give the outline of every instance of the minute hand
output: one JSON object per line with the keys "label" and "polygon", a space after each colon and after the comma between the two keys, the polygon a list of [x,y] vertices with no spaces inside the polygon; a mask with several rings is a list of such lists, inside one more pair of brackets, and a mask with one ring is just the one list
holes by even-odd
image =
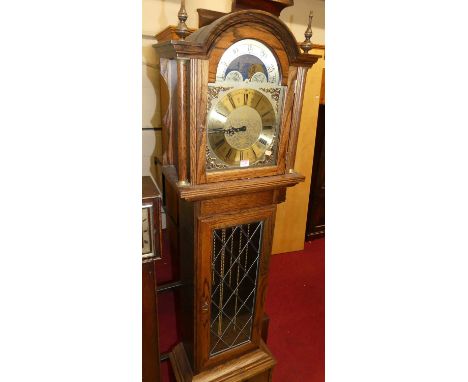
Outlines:
{"label": "minute hand", "polygon": [[240,127],[231,127],[227,129],[221,128],[214,128],[210,129],[210,132],[213,133],[221,132],[231,136],[238,132],[243,132],[247,130],[247,128],[246,126],[242,126]]}

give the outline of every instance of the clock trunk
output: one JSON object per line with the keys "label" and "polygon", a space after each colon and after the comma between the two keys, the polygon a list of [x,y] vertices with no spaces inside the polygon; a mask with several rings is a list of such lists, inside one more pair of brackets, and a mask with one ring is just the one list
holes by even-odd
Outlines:
{"label": "clock trunk", "polygon": [[[283,194],[275,189],[251,194],[223,197],[212,200],[190,201],[178,201],[176,217],[173,213],[168,214],[170,221],[167,228],[171,231],[169,236],[177,238],[181,265],[181,276],[184,286],[180,289],[181,326],[184,346],[188,360],[194,373],[201,372],[260,347],[263,311],[268,279],[268,269],[276,208],[276,204],[282,200]],[[176,191],[166,180],[166,191],[168,195]]]}

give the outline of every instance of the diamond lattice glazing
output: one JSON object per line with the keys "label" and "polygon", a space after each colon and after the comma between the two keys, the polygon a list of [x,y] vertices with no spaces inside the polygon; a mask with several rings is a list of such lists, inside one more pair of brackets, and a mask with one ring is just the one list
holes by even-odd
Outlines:
{"label": "diamond lattice glazing", "polygon": [[261,250],[261,242],[263,221],[220,229],[213,230],[212,265],[211,321],[210,329],[211,335],[210,356],[214,355],[233,348],[250,341],[254,314],[259,258]]}

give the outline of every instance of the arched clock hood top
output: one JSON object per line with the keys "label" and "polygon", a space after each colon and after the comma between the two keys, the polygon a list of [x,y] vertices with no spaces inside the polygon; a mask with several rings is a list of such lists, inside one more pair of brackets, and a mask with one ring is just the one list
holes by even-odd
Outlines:
{"label": "arched clock hood top", "polygon": [[311,54],[301,54],[298,44],[293,34],[284,22],[277,17],[267,12],[258,10],[244,10],[228,14],[197,30],[186,38],[186,40],[174,40],[153,45],[162,57],[171,58],[208,58],[218,39],[227,31],[231,28],[237,26],[251,25],[260,28],[276,36],[283,46],[286,53],[289,59],[290,64],[309,67],[315,63],[319,56]]}
{"label": "arched clock hood top", "polygon": [[203,44],[207,49],[208,55],[217,39],[225,32],[236,25],[254,24],[268,31],[279,38],[283,45],[289,57],[296,59],[300,53],[296,39],[285,23],[277,17],[267,12],[258,10],[245,10],[228,14],[216,20],[210,24],[199,29],[187,37],[186,41]]}

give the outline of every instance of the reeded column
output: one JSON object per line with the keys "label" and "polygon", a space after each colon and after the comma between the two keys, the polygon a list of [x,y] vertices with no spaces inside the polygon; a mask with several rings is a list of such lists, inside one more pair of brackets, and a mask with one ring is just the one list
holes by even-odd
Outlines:
{"label": "reeded column", "polygon": [[187,168],[187,64],[188,60],[184,59],[178,59],[177,62],[178,79],[177,90],[178,108],[177,112],[178,124],[178,179],[179,185],[184,185],[188,184],[187,179],[188,179]]}

